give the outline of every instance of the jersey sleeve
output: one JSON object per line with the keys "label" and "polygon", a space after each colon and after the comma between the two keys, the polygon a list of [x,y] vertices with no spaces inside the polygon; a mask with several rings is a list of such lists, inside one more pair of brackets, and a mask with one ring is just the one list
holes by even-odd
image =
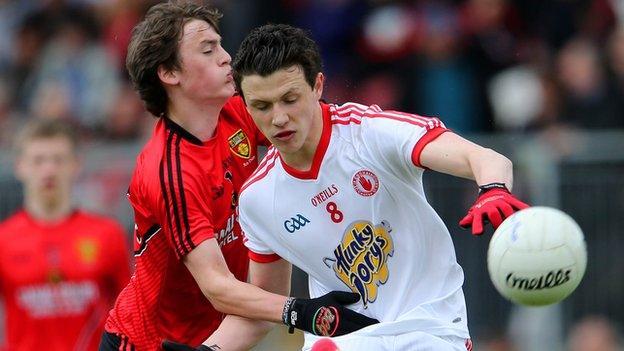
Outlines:
{"label": "jersey sleeve", "polygon": [[374,159],[389,163],[385,166],[411,169],[415,167],[424,168],[420,163],[420,154],[426,145],[448,130],[438,118],[425,117],[413,114],[395,111],[385,111],[374,105],[364,112],[367,118],[362,118],[362,142]]}
{"label": "jersey sleeve", "polygon": [[208,201],[211,199],[207,183],[201,176],[200,165],[189,156],[185,157],[175,150],[171,150],[170,154],[165,157],[160,167],[160,191],[162,199],[158,208],[159,214],[159,223],[163,223],[170,245],[175,250],[176,256],[180,259],[193,250],[199,243],[214,237],[214,229],[212,221],[212,215]]}
{"label": "jersey sleeve", "polygon": [[258,233],[253,230],[254,226],[252,225],[253,219],[248,210],[248,206],[245,205],[245,201],[243,197],[241,197],[241,201],[239,205],[239,210],[238,217],[242,232],[245,246],[249,249],[248,254],[250,259],[259,263],[270,263],[279,260],[281,257],[271,250],[263,241]]}

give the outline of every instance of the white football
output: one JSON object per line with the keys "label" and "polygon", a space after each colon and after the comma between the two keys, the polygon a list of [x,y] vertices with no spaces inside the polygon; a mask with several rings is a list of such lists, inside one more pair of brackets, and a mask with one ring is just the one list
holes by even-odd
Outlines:
{"label": "white football", "polygon": [[548,207],[531,207],[520,211],[507,218],[496,230],[489,244],[487,259],[489,275],[499,293],[513,302],[531,306],[540,306],[559,302],[571,294],[579,284],[585,272],[587,260],[586,246],[582,231],[576,222],[567,214],[557,209]]}

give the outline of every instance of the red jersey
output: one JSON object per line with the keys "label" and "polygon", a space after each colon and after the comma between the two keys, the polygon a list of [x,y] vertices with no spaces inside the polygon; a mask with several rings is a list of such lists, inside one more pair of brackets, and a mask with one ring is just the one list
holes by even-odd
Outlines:
{"label": "red jersey", "polygon": [[134,242],[135,272],[128,286],[121,292],[106,324],[106,331],[125,336],[138,351],[160,350],[161,340],[168,339],[189,344],[200,344],[217,328],[224,316],[209,303],[181,259],[204,240],[216,238],[230,270],[238,280],[246,281],[248,268],[247,250],[242,241],[240,228],[235,215],[238,193],[244,181],[257,167],[257,143],[266,144],[266,140],[256,127],[240,97],[232,97],[221,111],[214,137],[203,142],[170,120],[163,118],[157,123],[153,135],[137,158],[137,163],[127,195],[135,213],[135,238]]}
{"label": "red jersey", "polygon": [[6,349],[13,351],[49,350],[56,351],[72,351],[97,350],[107,313],[117,294],[127,283],[130,276],[130,267],[126,236],[119,224],[109,219],[77,211],[59,223],[49,224],[38,222],[22,210],[0,224],[0,290],[5,301],[6,315]]}

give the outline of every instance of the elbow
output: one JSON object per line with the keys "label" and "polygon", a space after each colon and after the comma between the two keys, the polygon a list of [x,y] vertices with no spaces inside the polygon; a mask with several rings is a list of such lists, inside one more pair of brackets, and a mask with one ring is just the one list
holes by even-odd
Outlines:
{"label": "elbow", "polygon": [[222,281],[214,281],[209,284],[205,285],[201,287],[202,292],[216,310],[222,313],[227,314],[233,314],[234,310],[234,304],[230,301],[232,300],[230,294],[228,293],[232,288],[228,283],[229,279],[225,279]]}

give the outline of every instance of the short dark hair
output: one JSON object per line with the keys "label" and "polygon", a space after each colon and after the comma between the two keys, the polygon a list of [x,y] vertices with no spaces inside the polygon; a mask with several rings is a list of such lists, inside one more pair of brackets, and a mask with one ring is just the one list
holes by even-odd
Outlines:
{"label": "short dark hair", "polygon": [[22,152],[25,144],[34,140],[49,139],[59,137],[67,139],[70,143],[73,151],[76,151],[79,141],[78,136],[74,126],[68,122],[62,120],[44,119],[31,119],[17,134],[14,144],[15,149],[18,153]]}
{"label": "short dark hair", "polygon": [[305,80],[313,88],[317,74],[321,72],[322,66],[321,58],[318,46],[304,30],[284,24],[269,24],[254,29],[248,34],[241,44],[233,62],[234,79],[238,91],[245,98],[240,86],[244,76],[256,74],[263,76],[267,76],[281,69],[297,65],[303,69]]}
{"label": "short dark hair", "polygon": [[144,102],[148,111],[158,117],[163,116],[167,109],[167,94],[157,74],[158,67],[162,65],[168,70],[180,69],[179,48],[179,42],[182,36],[184,25],[194,19],[206,21],[219,34],[218,22],[222,15],[218,10],[210,8],[187,1],[171,1],[164,3],[158,4],[150,8],[142,21],[134,27],[126,59],[126,66],[131,80],[135,88]]}

